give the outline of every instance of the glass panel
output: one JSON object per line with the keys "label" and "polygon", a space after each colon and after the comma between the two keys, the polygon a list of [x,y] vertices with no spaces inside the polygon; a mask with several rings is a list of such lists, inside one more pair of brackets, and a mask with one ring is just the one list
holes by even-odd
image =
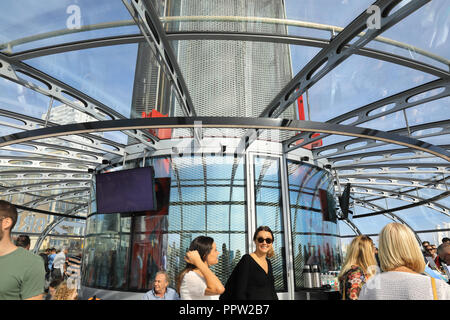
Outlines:
{"label": "glass panel", "polygon": [[[389,223],[393,222],[395,221],[383,215],[376,215],[374,216],[367,217],[361,218],[354,218],[352,221],[360,231],[363,234],[371,235],[372,234],[379,234],[379,233],[384,226]],[[358,214],[363,210],[358,210]]]}
{"label": "glass panel", "polygon": [[[265,1],[261,4],[261,0],[236,1],[230,2],[219,0],[202,1],[200,0],[182,0],[173,4],[167,12],[167,16],[162,19],[166,24],[170,31],[195,31],[206,30],[210,31],[245,32],[259,32],[281,34],[286,34],[286,28],[282,25],[266,20],[255,20],[251,18],[276,18],[281,19],[285,18],[285,9],[284,4],[280,1]],[[251,20],[247,20],[248,16]]]}
{"label": "glass panel", "polygon": [[[239,1],[230,2],[219,0],[203,1],[199,0],[193,1],[184,0],[174,3],[166,13],[167,17],[162,17],[162,21],[167,25],[170,31],[203,31],[250,32],[274,34],[282,34],[301,35],[329,39],[333,28],[337,33],[337,26],[344,27],[370,6],[371,1],[355,1],[335,2],[327,0],[310,0],[298,2],[294,0],[282,1],[271,1],[251,0],[243,2]],[[343,13],[338,15],[334,14],[336,12]]]}
{"label": "glass panel", "polygon": [[338,224],[339,234],[342,236],[351,236],[355,235],[355,232],[349,227],[347,223],[343,222],[342,220],[338,220]]}
{"label": "glass panel", "polygon": [[[0,116],[0,122],[4,122],[13,125],[23,125],[26,123],[19,120],[21,115],[30,116],[39,119],[45,119],[50,102],[49,98],[35,91],[5,79],[0,80],[0,95],[1,109],[7,110],[19,114],[17,118],[14,117]],[[19,131],[21,129],[10,129],[12,130]]]}
{"label": "glass panel", "polygon": [[130,229],[131,217],[123,217],[119,214],[109,214],[107,215],[93,215],[88,220],[86,237],[84,247],[82,277],[83,285],[90,287],[97,287],[107,289],[126,289],[126,281],[129,244],[130,242]]}
{"label": "glass panel", "polygon": [[[192,240],[197,236],[206,235],[213,238],[220,253],[219,263],[212,268],[221,281],[225,284],[234,267],[242,255],[247,252],[245,236],[246,232],[246,215],[245,190],[243,182],[244,170],[242,158],[238,160],[228,156],[223,157],[220,161],[215,157],[206,156],[202,157],[183,156],[182,158],[176,157],[172,158],[172,187],[177,191],[172,191],[169,210],[169,221],[167,269],[171,278],[175,279],[185,264],[183,257]],[[232,172],[236,173],[232,177]]]}
{"label": "glass panel", "polygon": [[[328,24],[333,26],[344,27],[351,23],[351,22],[371,5],[374,2],[370,0],[358,1],[340,1],[318,0],[304,0],[300,2],[293,0],[285,0],[287,18],[297,20],[317,23],[320,24]],[[340,14],[335,14],[336,12],[340,12]]]}
{"label": "glass panel", "polygon": [[341,263],[340,244],[336,213],[336,204],[334,200],[334,187],[331,176],[325,171],[315,167],[294,161],[288,160],[289,197],[290,205],[290,213],[292,232],[292,243],[294,258],[294,267],[295,285],[296,291],[304,286],[304,281],[302,271],[305,264],[317,264],[322,272],[338,270]]}
{"label": "glass panel", "polygon": [[[450,230],[445,230],[447,231],[430,232],[424,233],[420,233],[418,234],[421,240],[424,241],[429,241],[431,245],[435,244],[437,248],[441,243],[442,245],[442,239],[446,237],[450,239]],[[446,229],[450,229],[450,224],[447,223],[447,225]]]}
{"label": "glass panel", "polygon": [[[344,61],[308,90],[311,114],[311,120],[324,122],[337,116],[400,92],[436,79],[434,76],[412,69],[387,62],[356,55],[352,55],[350,58]],[[404,118],[399,116],[399,120],[404,128]],[[365,127],[365,122],[358,126]],[[389,76],[393,74],[397,75],[395,77]]]}
{"label": "glass panel", "polygon": [[[232,157],[226,157],[221,165],[214,157],[168,158],[148,158],[144,164],[154,167],[156,184],[170,197],[161,199],[157,193],[158,210],[140,213],[133,217],[123,214],[120,223],[118,220],[119,214],[100,215],[96,214],[89,217],[86,244],[86,255],[90,257],[86,263],[86,276],[85,285],[93,287],[143,292],[150,290],[155,273],[161,269],[167,270],[172,281],[171,287],[175,287],[175,279],[185,264],[183,257],[192,240],[197,236],[206,235],[213,237],[220,252],[219,263],[213,269],[221,280],[225,283],[241,256],[246,253],[246,202],[230,199],[230,189],[236,199],[245,199],[245,189],[242,181],[238,181],[236,188],[230,181],[233,181],[232,172],[236,172],[235,177],[244,177],[242,158],[239,162]],[[115,252],[115,256],[121,256],[121,265],[115,266],[118,262],[102,256],[110,251]],[[225,193],[216,199],[207,199],[204,194],[209,194],[210,187],[217,193]],[[210,172],[214,179],[204,180],[204,172]],[[217,186],[216,180],[229,181],[226,185]],[[102,276],[102,272],[113,273],[115,278]],[[123,230],[123,224],[127,222],[127,229]],[[171,190],[165,190],[167,185]],[[223,221],[227,221],[225,227]],[[104,261],[99,260],[103,257]]]}
{"label": "glass panel", "polygon": [[76,2],[69,0],[54,0],[48,1],[43,5],[32,0],[18,1],[2,1],[0,7],[2,14],[0,21],[0,47],[3,51],[8,53],[21,51],[68,42],[134,33],[139,33],[138,27],[134,25],[134,21],[121,1],[99,0],[100,1],[81,0]]}
{"label": "glass panel", "polygon": [[[129,44],[96,48],[62,53],[52,55],[50,60],[47,56],[27,60],[27,64],[38,69],[84,93],[109,107],[124,116],[129,118],[131,113],[131,105],[135,73],[137,50],[137,44]],[[74,121],[68,121],[65,123],[90,121],[75,118]],[[54,107],[56,108],[60,107],[60,103],[55,100]],[[66,95],[65,98],[77,101]],[[105,119],[112,120],[108,115]]]}
{"label": "glass panel", "polygon": [[[449,54],[448,29],[449,28],[448,15],[448,2],[445,0],[437,0],[428,3],[401,21],[384,32],[382,37],[394,40],[406,44],[406,47],[378,42],[373,41],[368,44],[368,47],[389,52],[436,66],[447,71],[448,64]],[[403,1],[393,9],[396,10],[410,1]],[[434,56],[442,57],[444,61],[435,61]],[[420,26],[420,32],[410,32],[419,26]]]}
{"label": "glass panel", "polygon": [[166,269],[167,253],[168,250],[167,233],[168,216],[152,216],[148,215],[144,217],[133,217],[133,224],[132,244],[131,269],[129,289],[133,291],[143,291],[152,288],[152,282],[158,271]]}
{"label": "glass panel", "polygon": [[272,158],[260,156],[255,156],[254,161],[254,171],[256,227],[263,226],[269,226],[274,234],[273,248],[275,253],[272,263],[275,282],[275,287],[277,291],[287,291],[286,261],[282,258],[285,257],[284,230],[284,225],[282,209],[280,166],[278,158]]}
{"label": "glass panel", "polygon": [[427,207],[423,206],[412,208],[396,212],[395,214],[397,215],[407,222],[410,226],[412,228],[417,231],[424,230],[445,229],[449,227],[450,222],[450,218],[449,216]]}

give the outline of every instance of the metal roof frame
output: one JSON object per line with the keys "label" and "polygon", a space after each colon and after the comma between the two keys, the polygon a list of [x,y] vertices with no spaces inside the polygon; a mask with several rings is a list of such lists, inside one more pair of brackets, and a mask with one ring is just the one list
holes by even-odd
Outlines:
{"label": "metal roof frame", "polygon": [[[5,151],[31,154],[32,156],[0,156],[0,167],[7,169],[0,172],[2,182],[10,183],[43,180],[39,183],[3,186],[1,195],[8,195],[12,192],[40,192],[40,187],[63,185],[62,190],[71,182],[81,186],[88,178],[76,178],[80,173],[92,177],[91,170],[102,166],[114,157],[125,157],[133,148],[91,133],[107,131],[120,131],[138,141],[144,151],[155,152],[160,146],[159,138],[142,129],[157,128],[192,128],[194,138],[201,139],[196,131],[196,121],[201,121],[204,128],[248,128],[238,150],[246,150],[259,136],[262,130],[302,131],[282,142],[285,154],[331,135],[351,136],[355,138],[312,150],[314,160],[325,159],[332,165],[338,185],[351,182],[356,202],[375,212],[357,215],[352,218],[363,218],[381,214],[407,224],[393,212],[424,205],[450,217],[449,208],[437,202],[450,195],[447,185],[450,158],[449,145],[435,145],[418,140],[426,138],[450,134],[450,119],[410,127],[405,116],[407,127],[385,132],[356,126],[378,118],[450,96],[450,71],[405,57],[363,47],[386,30],[423,6],[431,0],[411,1],[392,14],[388,12],[399,2],[395,0],[377,0],[374,4],[380,7],[382,14],[381,29],[367,29],[366,21],[369,15],[365,11],[330,40],[295,36],[234,32],[165,32],[163,25],[168,17],[160,18],[149,0],[130,1],[122,0],[143,34],[108,37],[48,46],[11,54],[0,53],[0,76],[51,98],[49,111],[55,99],[98,120],[99,121],[63,125],[0,109],[0,117],[10,118],[12,122],[0,120],[0,124],[23,131],[0,137],[0,148]],[[171,45],[171,40],[225,40],[269,42],[316,47],[322,49],[275,97],[257,119],[197,117],[191,98]],[[22,62],[24,60],[69,51],[140,42],[147,42],[156,54],[159,63],[169,76],[186,118],[129,119],[82,92]],[[322,123],[318,122],[277,119],[279,115],[301,95],[342,62],[354,54],[389,62],[431,74],[438,79],[379,100],[358,108]],[[26,203],[35,206],[53,201],[62,201],[89,195],[89,188],[79,191],[62,192],[51,196],[32,195],[40,198]],[[382,198],[393,198],[412,203],[389,209],[368,203]],[[427,199],[407,193],[426,188],[443,192]],[[394,143],[401,148],[369,152],[368,149]],[[64,217],[59,217],[41,236],[39,244]],[[67,141],[71,146],[62,146],[57,143],[36,141],[49,138]],[[440,157],[445,162],[404,162],[413,159],[432,159]],[[62,149],[66,154],[48,153],[48,149]],[[374,195],[374,199],[356,198],[357,194]],[[87,169],[73,169],[70,164],[84,165]],[[29,165],[15,165],[13,161],[29,161]],[[50,165],[42,166],[41,162],[61,164],[56,168]],[[345,221],[357,233],[361,233],[353,223]],[[242,153],[238,153],[232,171],[233,173]],[[63,178],[52,178],[52,173],[65,174]],[[40,174],[40,178],[27,178],[27,174]],[[428,179],[414,177],[414,175],[428,175]],[[88,205],[80,204],[73,212]],[[76,99],[81,103],[75,103],[66,97]],[[90,159],[77,158],[83,154]],[[360,179],[367,179],[368,186]],[[312,133],[321,133],[313,138]],[[25,168],[19,171],[14,167]]]}

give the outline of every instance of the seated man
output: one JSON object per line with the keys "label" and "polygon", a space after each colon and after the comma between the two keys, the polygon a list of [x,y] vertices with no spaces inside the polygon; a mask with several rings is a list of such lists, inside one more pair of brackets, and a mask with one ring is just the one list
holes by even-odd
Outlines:
{"label": "seated man", "polygon": [[167,272],[163,271],[156,272],[156,275],[153,284],[153,289],[144,294],[141,300],[179,300],[179,296],[177,292],[173,289],[169,287],[170,280]]}

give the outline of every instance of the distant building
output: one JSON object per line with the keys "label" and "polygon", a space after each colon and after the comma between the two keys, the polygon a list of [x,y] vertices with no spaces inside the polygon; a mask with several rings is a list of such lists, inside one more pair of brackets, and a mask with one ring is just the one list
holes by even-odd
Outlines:
{"label": "distant building", "polygon": [[[442,243],[442,239],[446,237],[449,238],[450,238],[450,231],[439,231],[441,232],[436,232],[434,235],[435,240],[435,244],[438,245]],[[450,223],[446,222],[442,222],[442,224],[436,226],[436,229],[450,229]]]}

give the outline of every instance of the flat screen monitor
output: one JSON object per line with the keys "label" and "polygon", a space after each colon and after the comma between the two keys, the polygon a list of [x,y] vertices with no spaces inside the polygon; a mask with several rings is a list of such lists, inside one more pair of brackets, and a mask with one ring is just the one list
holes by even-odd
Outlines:
{"label": "flat screen monitor", "polygon": [[156,201],[154,191],[154,176],[152,167],[145,167],[99,174],[96,174],[96,191],[97,213],[117,213],[136,212],[156,209]]}

